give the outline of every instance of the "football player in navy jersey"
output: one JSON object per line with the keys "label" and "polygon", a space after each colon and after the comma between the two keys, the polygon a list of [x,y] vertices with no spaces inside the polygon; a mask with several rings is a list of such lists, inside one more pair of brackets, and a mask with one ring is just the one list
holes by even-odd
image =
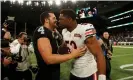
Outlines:
{"label": "football player in navy jersey", "polygon": [[[64,29],[62,31],[63,39],[66,43],[69,48],[75,48],[75,49],[80,47],[84,45],[86,45],[88,48],[84,55],[75,59],[73,63],[70,76],[70,80],[101,80],[106,80],[106,76],[105,75],[106,71],[105,60],[102,50],[97,40],[96,39],[93,25],[88,23],[82,24],[77,24],[76,19],[76,15],[74,11],[70,9],[65,9],[61,10],[59,18],[59,26],[64,27]],[[98,73],[98,78],[97,76]]]}
{"label": "football player in navy jersey", "polygon": [[57,39],[60,37],[57,35],[55,35],[56,30],[54,29],[57,27],[56,22],[57,24],[57,20],[53,12],[49,11],[45,11],[47,12],[43,12],[40,16],[40,19],[42,26],[36,28],[35,32],[34,30],[33,39],[33,44],[35,52],[37,58],[37,62],[39,67],[39,70],[36,77],[36,80],[60,80],[60,63],[63,62],[64,62],[73,58],[75,58],[81,56],[85,53],[86,49],[86,47],[84,47],[76,49],[72,49],[72,52],[69,54],[58,54],[58,50],[59,46]]}

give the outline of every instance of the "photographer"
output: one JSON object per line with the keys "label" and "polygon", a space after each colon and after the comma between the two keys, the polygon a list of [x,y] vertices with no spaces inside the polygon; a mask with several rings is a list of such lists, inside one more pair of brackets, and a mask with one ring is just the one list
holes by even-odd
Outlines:
{"label": "photographer", "polygon": [[28,58],[30,63],[30,68],[33,73],[36,74],[38,70],[37,60],[34,52],[33,43],[32,44],[31,39],[32,38],[28,37],[24,44],[27,45],[29,54],[29,56],[28,57],[30,58]]}
{"label": "photographer", "polygon": [[16,61],[17,64],[15,70],[16,68],[15,76],[16,74],[15,79],[18,80],[24,80],[22,79],[28,80],[32,80],[32,75],[30,69],[29,71],[30,63],[29,59],[28,55],[29,57],[28,46],[26,45],[27,41],[26,43],[27,39],[27,34],[25,32],[21,32],[18,36],[18,39],[14,40],[10,45],[11,53],[15,56],[11,58],[13,59],[12,60]]}
{"label": "photographer", "polygon": [[9,24],[5,22],[3,23],[3,27],[1,31],[1,39],[9,40],[10,42],[11,36],[11,35],[9,31],[8,30],[8,26]]}
{"label": "photographer", "polygon": [[6,40],[1,40],[1,74],[2,72],[1,76],[1,80],[2,80],[6,77],[8,77],[8,66],[11,62],[11,60],[6,58],[6,56],[10,55],[10,51],[9,42]]}
{"label": "photographer", "polygon": [[110,73],[111,75],[111,62],[109,61],[111,61],[113,49],[111,44],[110,43],[109,38],[110,36],[108,32],[103,32],[103,35],[101,39],[102,39],[102,46],[101,46],[104,52],[105,57],[106,61],[106,80],[111,80]]}

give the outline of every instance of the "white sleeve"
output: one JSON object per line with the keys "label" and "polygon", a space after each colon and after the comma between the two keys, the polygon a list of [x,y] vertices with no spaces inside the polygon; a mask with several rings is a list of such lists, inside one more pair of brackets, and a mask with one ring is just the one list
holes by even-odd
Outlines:
{"label": "white sleeve", "polygon": [[10,45],[10,49],[12,54],[17,54],[18,53],[21,46],[21,44],[16,41],[13,41]]}
{"label": "white sleeve", "polygon": [[83,29],[84,40],[86,40],[88,38],[95,36],[95,34],[94,29],[95,29],[93,25],[91,24],[90,24],[83,25],[84,29],[83,27],[84,31]]}
{"label": "white sleeve", "polygon": [[63,41],[64,39],[64,35],[67,31],[67,29],[63,29],[62,31]]}
{"label": "white sleeve", "polygon": [[62,35],[64,35],[64,34],[66,30],[67,29],[63,29],[62,31]]}

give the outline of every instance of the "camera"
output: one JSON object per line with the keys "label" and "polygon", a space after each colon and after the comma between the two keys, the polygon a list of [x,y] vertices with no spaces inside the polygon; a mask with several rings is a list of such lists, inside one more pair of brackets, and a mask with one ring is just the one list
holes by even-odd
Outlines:
{"label": "camera", "polygon": [[24,42],[26,42],[26,45],[29,46],[31,42],[31,38],[29,37],[28,37],[24,39]]}
{"label": "camera", "polygon": [[31,39],[29,37],[25,37],[24,40],[24,42],[31,42]]}
{"label": "camera", "polygon": [[13,61],[22,62],[22,56],[14,54],[12,54],[11,57]]}

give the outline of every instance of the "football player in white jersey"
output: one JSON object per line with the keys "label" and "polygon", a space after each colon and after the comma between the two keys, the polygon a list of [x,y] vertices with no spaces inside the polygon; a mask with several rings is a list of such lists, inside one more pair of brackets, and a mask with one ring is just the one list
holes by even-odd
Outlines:
{"label": "football player in white jersey", "polygon": [[[75,49],[84,45],[86,45],[88,49],[84,56],[79,57],[74,60],[72,67],[70,76],[70,80],[101,80],[106,80],[105,72],[106,73],[105,59],[101,48],[100,45],[96,39],[95,34],[93,31],[94,28],[92,24],[77,24],[76,19],[76,15],[74,11],[70,9],[64,9],[62,10],[61,10],[59,18],[59,26],[63,27],[62,33],[64,41],[71,50],[71,48],[75,48]],[[98,78],[97,76],[98,74]]]}

